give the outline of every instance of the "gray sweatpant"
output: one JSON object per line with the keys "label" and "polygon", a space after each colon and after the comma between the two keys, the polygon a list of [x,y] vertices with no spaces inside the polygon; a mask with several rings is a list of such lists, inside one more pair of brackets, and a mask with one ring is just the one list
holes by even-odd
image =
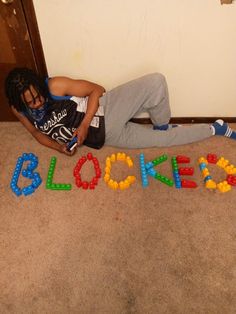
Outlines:
{"label": "gray sweatpant", "polygon": [[204,124],[177,127],[167,131],[162,131],[154,130],[150,127],[130,122],[128,121],[140,112],[148,112],[151,120],[154,125],[163,125],[169,122],[171,115],[169,103],[168,90],[165,78],[162,74],[154,73],[142,77],[115,88],[105,93],[100,99],[100,104],[104,106],[105,112],[105,121],[106,135],[105,144],[107,145],[125,148],[165,147],[190,143],[202,140],[212,136],[212,131],[210,125]]}

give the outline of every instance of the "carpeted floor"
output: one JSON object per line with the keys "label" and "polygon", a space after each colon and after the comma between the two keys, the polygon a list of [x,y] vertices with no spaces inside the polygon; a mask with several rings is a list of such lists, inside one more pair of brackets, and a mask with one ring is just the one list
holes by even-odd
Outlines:
{"label": "carpeted floor", "polygon": [[[137,176],[137,182],[126,191],[111,191],[101,179],[95,191],[78,189],[74,184],[73,171],[75,164],[81,156],[91,152],[98,158],[104,175],[105,161],[106,157],[121,150],[109,146],[97,151],[82,147],[73,158],[65,156],[39,145],[19,123],[0,123],[1,148],[0,158],[0,313],[31,313],[127,314],[131,313],[146,314],[207,314],[232,314],[236,312],[236,186],[229,193],[222,193],[205,189],[197,161],[199,157],[211,152],[229,159],[231,163],[236,165],[236,142],[218,137],[198,143],[165,149],[122,150],[134,160],[134,167],[129,169],[121,162],[114,165],[112,175],[116,180],[120,180],[129,174]],[[153,179],[149,179],[149,185],[146,189],[142,188],[139,170],[139,154],[143,151],[147,162],[164,153],[168,154],[168,161],[158,167],[161,173],[171,177],[170,157],[180,154],[189,156],[196,173],[191,179],[196,181],[199,186],[195,189],[179,189],[171,188]],[[12,174],[17,158],[24,152],[32,152],[39,157],[38,171],[44,182],[33,195],[16,197],[9,187]],[[57,162],[54,181],[62,183],[72,183],[72,191],[54,191],[44,189],[51,156],[57,156]],[[217,183],[226,177],[224,170],[211,165],[210,170]],[[81,172],[84,179],[90,180],[93,175],[92,167],[87,163]],[[26,179],[20,178],[20,184],[26,184]]]}

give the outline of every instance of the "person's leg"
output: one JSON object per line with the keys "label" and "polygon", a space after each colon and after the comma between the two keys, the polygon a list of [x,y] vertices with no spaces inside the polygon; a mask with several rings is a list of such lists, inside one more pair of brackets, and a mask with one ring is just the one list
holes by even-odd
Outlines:
{"label": "person's leg", "polygon": [[163,125],[168,124],[171,112],[170,111],[169,101],[167,85],[164,76],[158,73],[154,73],[142,77],[117,87],[112,90],[107,92],[104,96],[100,98],[100,103],[104,105],[105,111],[106,137],[108,138],[119,135],[125,126],[127,122],[137,114],[143,112],[148,112],[154,125]]}
{"label": "person's leg", "polygon": [[151,128],[130,122],[128,122],[123,129],[120,135],[111,137],[106,139],[105,144],[107,145],[119,147],[124,148],[134,148],[157,147],[166,147],[178,145],[188,144],[194,142],[200,141],[213,136],[213,132],[211,126],[206,124],[199,124],[174,128],[168,131],[156,131]]}

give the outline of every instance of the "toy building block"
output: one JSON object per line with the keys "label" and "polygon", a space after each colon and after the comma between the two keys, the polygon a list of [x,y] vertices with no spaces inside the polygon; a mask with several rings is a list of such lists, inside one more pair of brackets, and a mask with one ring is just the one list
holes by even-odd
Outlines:
{"label": "toy building block", "polygon": [[199,165],[200,170],[201,172],[204,168],[205,170],[207,166],[205,162],[201,162]]}
{"label": "toy building block", "polygon": [[181,167],[178,169],[179,175],[193,175],[194,173],[194,168],[192,167]]}
{"label": "toy building block", "polygon": [[114,180],[111,186],[111,187],[113,190],[117,190],[119,187],[119,186],[118,182]]}
{"label": "toy building block", "polygon": [[212,154],[210,152],[207,156],[207,161],[210,163],[216,164],[218,160],[218,158],[216,154]]}
{"label": "toy building block", "polygon": [[85,181],[83,181],[82,184],[82,188],[86,190],[87,190],[89,186],[89,182]]}
{"label": "toy building block", "polygon": [[105,168],[105,173],[108,174],[110,174],[111,170],[111,165],[107,166],[107,164]]}
{"label": "toy building block", "polygon": [[130,157],[131,156],[127,156],[126,158],[126,162],[129,167],[133,167],[133,162]]}
{"label": "toy building block", "polygon": [[203,157],[200,157],[198,160],[199,165],[200,164],[203,163],[207,165],[208,163],[207,159]]}
{"label": "toy building block", "polygon": [[107,183],[110,179],[110,173],[106,173],[104,176],[104,181]]}
{"label": "toy building block", "polygon": [[212,180],[212,177],[209,175],[204,177],[204,182],[207,182],[208,180]]}
{"label": "toy building block", "polygon": [[141,174],[142,185],[144,188],[148,186],[148,178],[145,165],[144,155],[142,152],[139,157],[140,166],[140,170]]}
{"label": "toy building block", "polygon": [[210,175],[210,173],[208,169],[209,168],[205,168],[202,170],[202,174],[204,178]]}
{"label": "toy building block", "polygon": [[207,161],[204,157],[200,157],[198,161],[199,161],[199,167],[203,176],[205,184],[205,187],[208,189],[216,189],[216,185],[215,181],[213,181],[209,171],[207,167],[206,166],[208,163],[208,159]]}
{"label": "toy building block", "polygon": [[88,152],[90,153],[87,153],[87,158],[88,160],[92,160],[93,158],[93,157],[92,153]]}
{"label": "toy building block", "polygon": [[211,179],[210,179],[205,182],[205,187],[208,189],[216,189],[216,182]]}
{"label": "toy building block", "polygon": [[167,155],[163,155],[159,157],[158,157],[152,161],[145,164],[146,172],[149,175],[163,183],[168,185],[169,186],[173,186],[174,182],[166,177],[158,173],[153,167],[160,164],[168,159]]}
{"label": "toy building block", "polygon": [[56,158],[57,157],[52,157],[50,163],[47,177],[46,184],[46,188],[50,189],[51,184],[52,185],[54,170],[55,172]]}
{"label": "toy building block", "polygon": [[[87,156],[82,156],[78,161],[73,171],[73,174],[75,178],[75,183],[78,188],[82,187],[83,189],[87,190],[88,188],[94,190],[96,185],[98,184],[98,181],[101,176],[101,171],[99,163],[97,158],[92,155],[92,153],[88,153]],[[82,181],[80,173],[80,171],[82,167],[86,161],[92,161],[94,167],[95,175],[90,182],[84,181]],[[107,183],[110,179],[110,170],[111,166],[110,164],[111,162],[110,158],[106,158],[106,165],[110,165],[106,166],[106,173],[104,179]]]}
{"label": "toy building block", "polygon": [[156,166],[164,162],[168,159],[168,156],[164,154],[165,155],[162,155],[156,158],[152,161],[153,166]]}
{"label": "toy building block", "polygon": [[[175,184],[176,189],[177,188],[181,188],[181,181],[180,176],[178,170],[178,165],[176,157],[172,157],[171,161],[172,167],[172,172]],[[181,159],[180,157],[180,160],[183,160],[183,158]],[[185,156],[180,156],[183,157]]]}
{"label": "toy building block", "polygon": [[26,196],[31,194],[34,193],[35,190],[32,186],[31,184],[30,186],[26,187],[25,186],[22,190],[22,193]]}
{"label": "toy building block", "polygon": [[126,180],[130,183],[130,184],[135,182],[136,181],[136,177],[134,176],[128,176]]}
{"label": "toy building block", "polygon": [[46,189],[55,190],[71,190],[71,184],[59,183],[53,183],[53,178],[56,165],[57,160],[55,156],[51,157],[48,173],[46,183]]}
{"label": "toy building block", "polygon": [[20,156],[17,160],[17,161],[14,172],[13,173],[11,181],[10,186],[13,192],[18,196],[20,196],[22,194],[22,190],[18,187],[18,180],[20,175],[23,162],[23,158],[21,157]]}
{"label": "toy building block", "polygon": [[52,183],[50,187],[50,190],[71,190],[71,184],[54,183]]}
{"label": "toy building block", "polygon": [[229,160],[227,160],[223,157],[222,157],[217,161],[217,165],[222,168],[224,169],[229,163]]}
{"label": "toy building block", "polygon": [[133,176],[129,176],[124,180],[119,182],[119,183],[116,181],[111,179],[110,175],[111,169],[111,159],[112,161],[113,162],[118,161],[122,161],[126,162],[129,167],[133,167],[133,162],[130,156],[128,156],[124,153],[119,152],[116,156],[113,154],[109,157],[106,158],[106,163],[104,180],[111,189],[116,190],[118,189],[123,190],[129,188],[131,184],[135,182],[136,178]]}
{"label": "toy building block", "polygon": [[116,160],[116,156],[117,155],[113,154],[110,156],[110,160],[113,162],[117,161]]}
{"label": "toy building block", "polygon": [[229,184],[233,186],[236,186],[236,176],[232,175],[228,175],[226,179],[226,180],[228,183]]}
{"label": "toy building block", "polygon": [[121,181],[117,184],[119,184],[119,189],[121,190],[125,190],[126,188],[125,183],[124,185],[124,181]]}
{"label": "toy building block", "polygon": [[174,185],[174,181],[170,179],[166,178],[168,177],[163,176],[158,173],[154,176],[154,178],[167,185],[171,187]]}
{"label": "toy building block", "polygon": [[117,153],[116,159],[120,161],[125,161],[126,157],[126,154],[124,153]]}
{"label": "toy building block", "polygon": [[181,163],[189,163],[190,162],[190,158],[186,156],[181,155],[177,155],[179,156],[176,156],[176,160],[178,164]]}
{"label": "toy building block", "polygon": [[223,193],[227,192],[231,190],[231,185],[227,183],[229,182],[226,181],[222,181],[224,182],[221,182],[218,184],[217,185],[218,190]]}
{"label": "toy building block", "polygon": [[181,184],[182,188],[196,188],[197,186],[196,182],[188,180],[183,179],[182,181],[181,179]]}
{"label": "toy building block", "polygon": [[[38,157],[36,156],[32,153],[26,154],[28,153],[23,153],[21,157],[18,158],[17,162],[10,185],[13,192],[19,197],[22,193],[26,196],[31,194],[35,192],[35,191],[39,186],[42,182],[42,180],[39,174],[40,173],[34,172],[34,171],[38,165]],[[21,189],[18,186],[18,180],[21,172],[24,177],[31,179],[32,183],[31,184]],[[22,169],[23,164],[25,161],[29,161],[28,165],[27,165],[26,169]]]}
{"label": "toy building block", "polygon": [[231,164],[231,165],[226,166],[224,169],[226,172],[226,173],[231,175],[236,174],[236,167],[235,166]]}
{"label": "toy building block", "polygon": [[150,168],[147,170],[147,174],[153,177],[156,177],[154,176],[158,173],[157,172],[154,168]]}
{"label": "toy building block", "polygon": [[145,166],[145,167],[147,170],[156,166],[164,162],[168,159],[167,155],[164,155],[160,156],[156,158],[150,162],[146,163]]}
{"label": "toy building block", "polygon": [[146,170],[152,169],[154,166],[152,160],[151,162],[147,162],[145,165]]}

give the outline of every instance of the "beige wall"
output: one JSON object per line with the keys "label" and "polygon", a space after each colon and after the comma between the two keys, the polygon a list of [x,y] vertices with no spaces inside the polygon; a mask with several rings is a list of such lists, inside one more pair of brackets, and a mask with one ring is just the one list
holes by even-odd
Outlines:
{"label": "beige wall", "polygon": [[150,72],[161,72],[166,76],[168,83],[173,116],[236,116],[236,3],[229,5],[221,5],[219,0],[49,0],[34,0],[35,7],[48,70],[50,75],[66,75],[95,81],[103,85],[108,89],[126,81]]}

